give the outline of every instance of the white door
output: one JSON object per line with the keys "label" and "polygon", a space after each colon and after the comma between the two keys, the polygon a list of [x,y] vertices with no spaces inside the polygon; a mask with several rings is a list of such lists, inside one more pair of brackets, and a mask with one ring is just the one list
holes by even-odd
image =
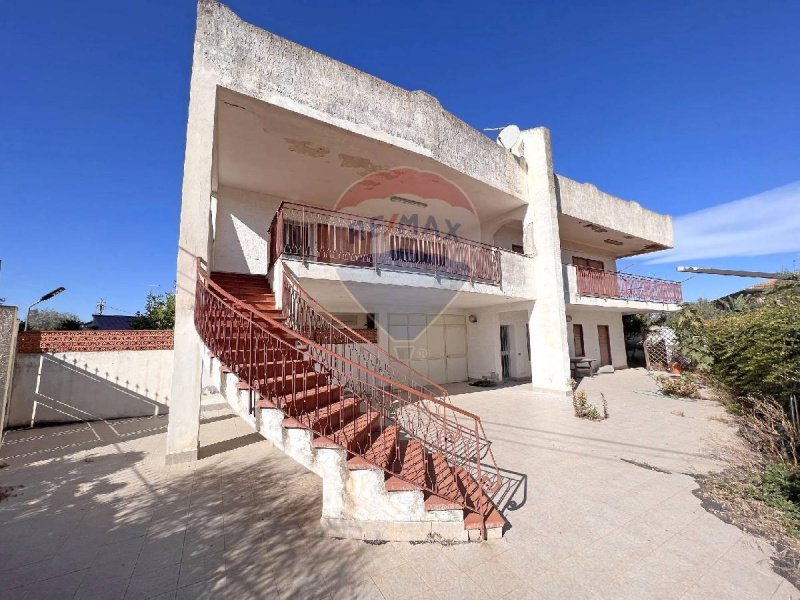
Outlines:
{"label": "white door", "polygon": [[467,380],[467,350],[466,325],[464,317],[460,315],[445,315],[445,341],[447,382],[459,382]]}
{"label": "white door", "polygon": [[389,314],[390,352],[438,384],[467,380],[466,337],[466,323],[463,315],[429,315],[413,314],[407,315]]}

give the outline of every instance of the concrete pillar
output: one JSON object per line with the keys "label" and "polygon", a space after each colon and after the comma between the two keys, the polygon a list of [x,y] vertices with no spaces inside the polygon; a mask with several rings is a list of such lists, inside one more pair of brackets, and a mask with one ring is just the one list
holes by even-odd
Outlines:
{"label": "concrete pillar", "polygon": [[195,286],[196,280],[196,257],[209,260],[212,241],[212,180],[216,91],[216,81],[213,73],[203,67],[196,46],[191,81],[181,211],[176,283],[176,315],[174,345],[174,360],[167,442],[166,463],[172,464],[195,460],[198,454],[199,443],[200,405],[202,384],[201,341],[194,325]]}
{"label": "concrete pillar", "polygon": [[5,427],[11,394],[12,377],[16,352],[16,342],[19,325],[16,306],[0,306],[0,434]]}
{"label": "concrete pillar", "polygon": [[563,278],[558,220],[557,199],[549,129],[537,128],[522,132],[517,150],[521,152],[527,163],[528,206],[523,222],[524,249],[526,253],[534,255],[533,263],[536,292],[536,300],[530,314],[531,360],[532,383],[535,391],[550,396],[564,396],[569,390],[568,382],[570,375]]}

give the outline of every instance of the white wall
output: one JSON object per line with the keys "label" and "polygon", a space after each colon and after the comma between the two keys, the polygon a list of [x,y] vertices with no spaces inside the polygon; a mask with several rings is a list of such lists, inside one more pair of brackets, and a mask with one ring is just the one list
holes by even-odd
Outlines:
{"label": "white wall", "polygon": [[618,312],[597,310],[589,310],[583,311],[570,308],[567,312],[567,316],[573,319],[567,323],[568,329],[568,339],[570,356],[575,356],[573,329],[573,324],[579,324],[583,326],[585,356],[598,360],[595,366],[599,366],[600,356],[600,350],[597,325],[607,325],[609,329],[612,363],[615,368],[627,368],[627,359],[626,355],[622,319],[622,313]]}
{"label": "white wall", "polygon": [[268,269],[268,229],[282,199],[250,191],[222,186],[216,194],[216,211],[212,257],[212,269],[218,271],[260,274],[266,274]]}
{"label": "white wall", "polygon": [[144,350],[140,351],[79,352],[31,354],[18,353],[15,360],[13,386],[8,409],[8,427],[158,415],[168,413],[173,361],[173,350]]}
{"label": "white wall", "polygon": [[516,225],[507,224],[500,228],[493,236],[493,245],[510,250],[512,250],[512,246],[515,245],[523,246],[523,234],[521,221]]}

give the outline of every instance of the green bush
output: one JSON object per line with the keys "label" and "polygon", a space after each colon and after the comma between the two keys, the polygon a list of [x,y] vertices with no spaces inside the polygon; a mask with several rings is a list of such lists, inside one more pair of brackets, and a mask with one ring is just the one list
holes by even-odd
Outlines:
{"label": "green bush", "polygon": [[678,313],[670,317],[670,325],[676,332],[681,353],[697,371],[708,374],[734,396],[767,395],[785,400],[789,394],[796,392],[800,385],[800,298],[796,295],[786,295],[742,312],[723,312],[712,318],[705,318],[691,305],[684,306]]}
{"label": "green bush", "polygon": [[761,475],[760,488],[753,494],[758,498],[774,508],[778,509],[782,512],[785,523],[790,534],[796,537],[800,536],[800,472],[796,467],[792,467],[778,463],[767,467]]}
{"label": "green bush", "polygon": [[751,394],[772,396],[784,399],[791,393],[797,390],[800,373],[800,299],[794,298],[780,303],[770,303],[745,312],[728,314],[707,322],[703,326],[707,351],[711,361],[707,369],[713,377],[727,389],[739,395]]}

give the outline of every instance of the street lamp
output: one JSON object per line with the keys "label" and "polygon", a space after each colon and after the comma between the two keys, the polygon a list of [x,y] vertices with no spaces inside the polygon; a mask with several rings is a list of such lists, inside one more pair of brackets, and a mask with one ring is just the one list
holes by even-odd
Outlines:
{"label": "street lamp", "polygon": [[50,299],[66,290],[64,287],[59,287],[44,295],[37,301],[28,307],[27,310],[25,322],[24,331],[28,331],[29,323],[30,312],[33,307],[45,301]]}

